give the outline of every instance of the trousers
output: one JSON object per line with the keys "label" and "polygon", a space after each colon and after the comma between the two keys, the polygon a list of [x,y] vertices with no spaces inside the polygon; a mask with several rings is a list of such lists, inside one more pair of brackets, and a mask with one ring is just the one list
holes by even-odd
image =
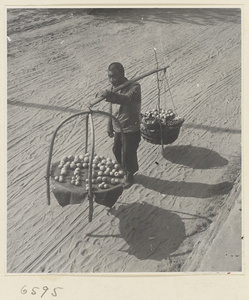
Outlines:
{"label": "trousers", "polygon": [[116,159],[120,165],[121,163],[122,165],[122,146],[123,146],[123,166],[128,173],[133,174],[138,171],[139,167],[138,165],[137,152],[138,147],[141,140],[141,136],[140,131],[135,131],[137,132],[125,133],[124,134],[124,138],[123,145],[122,145],[121,134],[122,133],[116,132],[114,134],[114,140],[113,149],[112,149]]}

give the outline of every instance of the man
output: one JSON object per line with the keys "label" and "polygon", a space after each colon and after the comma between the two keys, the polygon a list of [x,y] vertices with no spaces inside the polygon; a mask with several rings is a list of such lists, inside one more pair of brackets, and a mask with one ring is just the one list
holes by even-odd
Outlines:
{"label": "man", "polygon": [[[102,96],[106,98],[106,101],[110,103],[110,111],[120,122],[123,128],[124,133],[123,156],[124,159],[123,164],[127,172],[126,181],[126,188],[132,185],[134,181],[134,177],[133,176],[138,170],[137,150],[141,139],[140,132],[140,123],[141,101],[141,89],[140,84],[136,82],[132,83],[118,92],[113,92],[112,89],[117,87],[126,82],[127,78],[125,77],[123,65],[117,62],[111,63],[108,68],[108,74],[109,80],[113,88],[102,93]],[[121,163],[122,146],[120,129],[116,122],[110,119],[108,123],[108,133],[109,137],[114,137],[113,152],[118,162]]]}

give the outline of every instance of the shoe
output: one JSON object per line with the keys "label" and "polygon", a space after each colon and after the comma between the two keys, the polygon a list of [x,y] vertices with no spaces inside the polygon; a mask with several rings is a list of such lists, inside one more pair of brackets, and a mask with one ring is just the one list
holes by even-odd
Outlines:
{"label": "shoe", "polygon": [[128,188],[132,186],[134,182],[134,177],[132,173],[127,173],[124,185],[124,188]]}

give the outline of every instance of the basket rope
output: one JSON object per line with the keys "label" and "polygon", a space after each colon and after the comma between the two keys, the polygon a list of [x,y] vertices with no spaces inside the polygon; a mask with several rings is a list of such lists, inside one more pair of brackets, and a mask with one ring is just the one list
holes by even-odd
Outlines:
{"label": "basket rope", "polygon": [[[156,73],[157,83],[158,94],[158,98],[157,105],[159,111],[160,108],[160,96],[161,92],[160,88],[160,84],[158,72]],[[157,57],[156,48],[154,48],[155,57],[157,69],[158,69],[158,62]]]}
{"label": "basket rope", "polygon": [[174,111],[177,113],[177,110],[174,103],[173,96],[171,92],[170,86],[168,80],[167,75],[166,77],[166,72],[164,72],[164,75],[163,75],[167,84],[168,89],[171,99]]}
{"label": "basket rope", "polygon": [[[157,74],[157,79],[158,95],[158,102],[157,107],[158,105],[158,110],[160,110],[161,106],[160,107],[160,102],[161,98],[160,100],[161,91],[159,77],[158,72]],[[162,149],[162,153],[163,151],[163,132],[162,125],[163,124],[159,123],[160,127],[161,143]],[[158,62],[156,48],[154,48],[155,58],[157,67],[158,69]],[[167,85],[168,83],[166,75],[166,70],[165,68],[163,75],[163,77],[166,79]],[[171,98],[173,106],[174,108],[173,100],[172,96]],[[165,92],[165,101],[166,99],[166,90]],[[163,84],[163,80],[161,80],[162,85]],[[170,91],[170,88],[168,84],[168,88]],[[165,88],[165,83],[164,86]]]}
{"label": "basket rope", "polygon": [[[175,141],[178,136],[181,126],[184,120],[183,119],[175,124],[169,124],[165,125],[160,122],[154,129],[142,122],[141,133],[145,140],[151,143],[158,144],[162,146],[162,150],[164,152],[163,145],[171,143]],[[177,115],[177,111],[174,102],[172,93],[170,87],[166,72],[165,68],[163,74],[160,79],[158,72],[156,76],[157,86],[157,108],[160,112],[161,108],[161,92],[164,87],[164,97],[166,103],[166,97],[167,91],[169,91],[170,97],[174,111]],[[154,48],[155,57],[157,68],[158,66],[158,62],[156,48]]]}

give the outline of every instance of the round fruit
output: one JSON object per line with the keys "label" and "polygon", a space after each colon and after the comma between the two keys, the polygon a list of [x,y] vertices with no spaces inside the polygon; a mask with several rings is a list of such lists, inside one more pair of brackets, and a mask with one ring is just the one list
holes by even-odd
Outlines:
{"label": "round fruit", "polygon": [[100,158],[97,154],[95,158],[96,161],[100,161]]}
{"label": "round fruit", "polygon": [[115,185],[116,183],[115,178],[112,178],[111,180],[111,184]]}
{"label": "round fruit", "polygon": [[103,182],[102,181],[102,177],[98,176],[100,177],[97,177],[96,181],[99,183]]}
{"label": "round fruit", "polygon": [[103,175],[103,171],[98,171],[98,176],[102,176]]}
{"label": "round fruit", "polygon": [[74,161],[75,163],[79,163],[80,161],[78,154],[76,157],[75,155]]}
{"label": "round fruit", "polygon": [[57,181],[60,179],[58,178],[60,177],[56,176],[53,178]]}
{"label": "round fruit", "polygon": [[106,167],[102,165],[99,167],[100,171],[105,171],[106,169]]}
{"label": "round fruit", "polygon": [[113,163],[110,161],[106,163],[106,166],[109,168],[113,168]]}
{"label": "round fruit", "polygon": [[119,177],[120,176],[119,172],[115,172],[114,175],[115,177]]}
{"label": "round fruit", "polygon": [[104,172],[104,176],[105,175],[109,176],[110,175],[110,171],[107,170],[107,168]]}
{"label": "round fruit", "polygon": [[103,177],[102,180],[102,182],[107,182],[107,177]]}
{"label": "round fruit", "polygon": [[89,157],[87,156],[83,158],[85,159],[83,161],[86,163],[90,162],[89,161]]}
{"label": "round fruit", "polygon": [[76,165],[73,161],[70,165],[70,168],[75,169],[76,167]]}
{"label": "round fruit", "polygon": [[124,171],[122,170],[120,170],[119,173],[121,176],[124,176]]}
{"label": "round fruit", "polygon": [[88,165],[85,161],[82,165],[83,168],[87,168],[88,166]]}
{"label": "round fruit", "polygon": [[66,175],[67,174],[67,170],[66,169],[62,169],[61,171],[61,175]]}
{"label": "round fruit", "polygon": [[104,190],[105,189],[109,188],[109,185],[108,184],[104,184],[103,188],[104,186]]}

